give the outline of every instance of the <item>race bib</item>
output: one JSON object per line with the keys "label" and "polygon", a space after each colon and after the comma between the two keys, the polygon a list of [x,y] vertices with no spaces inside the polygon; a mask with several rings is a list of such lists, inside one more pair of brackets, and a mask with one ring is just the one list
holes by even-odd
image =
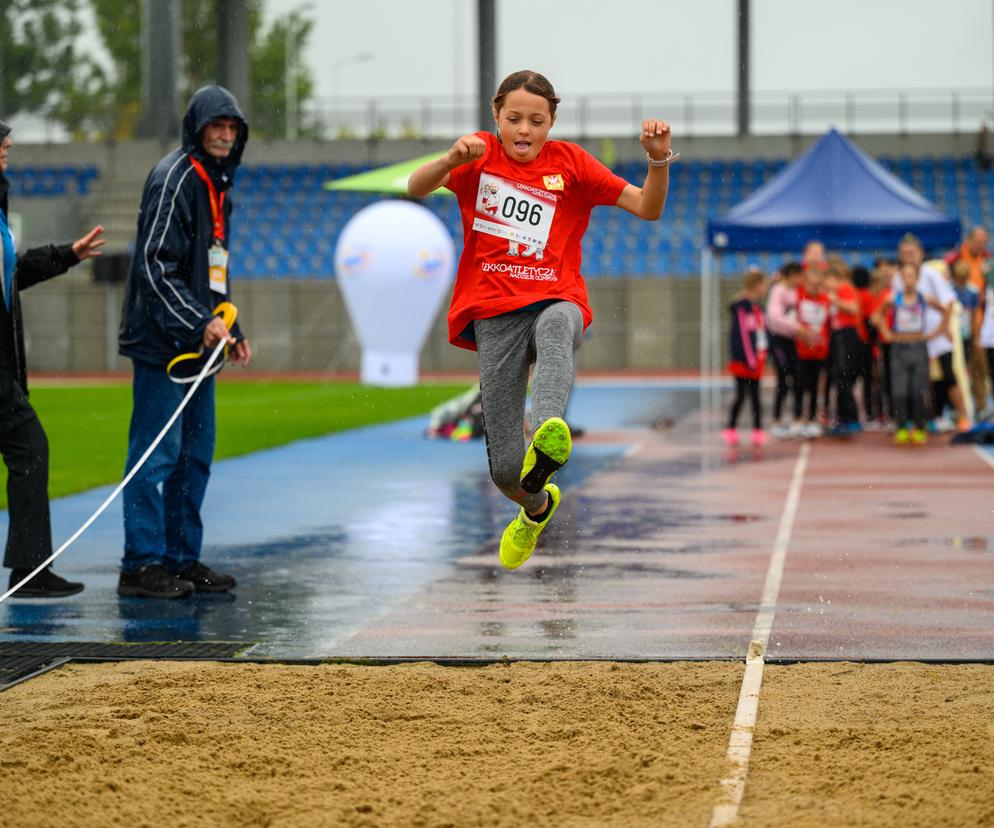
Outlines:
{"label": "race bib", "polygon": [[487,173],[481,173],[473,230],[541,250],[547,245],[550,230],[557,206],[556,197],[546,191]]}
{"label": "race bib", "polygon": [[766,329],[760,326],[756,331],[756,349],[759,351],[764,351],[768,350],[768,341]]}
{"label": "race bib", "polygon": [[211,290],[223,295],[227,295],[227,271],[228,251],[219,244],[214,244],[209,250],[208,256],[209,274],[209,285]]}
{"label": "race bib", "polygon": [[923,332],[924,326],[924,321],[921,307],[917,305],[913,307],[898,306],[895,310],[895,322],[894,329],[896,333],[919,333]]}
{"label": "race bib", "polygon": [[799,304],[798,308],[800,320],[803,324],[810,327],[819,328],[823,326],[826,320],[826,308],[824,304],[806,300],[802,300]]}

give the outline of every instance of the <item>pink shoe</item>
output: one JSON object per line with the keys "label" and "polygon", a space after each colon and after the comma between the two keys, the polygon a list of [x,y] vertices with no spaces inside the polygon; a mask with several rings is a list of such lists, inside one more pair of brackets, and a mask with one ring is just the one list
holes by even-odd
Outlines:
{"label": "pink shoe", "polygon": [[739,438],[737,430],[732,428],[727,428],[721,431],[721,437],[727,447],[736,447],[739,443]]}
{"label": "pink shoe", "polygon": [[751,446],[758,448],[764,446],[767,442],[768,438],[766,433],[761,429],[754,429],[751,434]]}

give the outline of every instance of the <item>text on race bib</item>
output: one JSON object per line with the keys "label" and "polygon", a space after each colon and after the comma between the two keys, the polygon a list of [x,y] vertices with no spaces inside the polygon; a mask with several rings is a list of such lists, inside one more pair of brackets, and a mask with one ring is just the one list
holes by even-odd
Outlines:
{"label": "text on race bib", "polygon": [[921,306],[916,306],[910,307],[898,306],[895,310],[894,331],[898,333],[921,333],[924,329],[924,317]]}
{"label": "text on race bib", "polygon": [[820,327],[824,325],[827,317],[826,308],[824,304],[806,300],[802,300],[799,304],[798,308],[800,320],[803,324],[812,327]]}
{"label": "text on race bib", "polygon": [[487,173],[481,173],[473,230],[539,249],[544,249],[548,242],[549,234],[557,204],[556,197],[545,191]]}

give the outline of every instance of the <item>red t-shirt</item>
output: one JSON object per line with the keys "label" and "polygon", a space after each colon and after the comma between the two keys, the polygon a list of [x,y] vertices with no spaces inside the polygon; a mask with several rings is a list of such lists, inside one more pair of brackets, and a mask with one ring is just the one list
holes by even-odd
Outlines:
{"label": "red t-shirt", "polygon": [[[873,326],[872,318],[889,297],[889,291],[885,290],[875,294],[868,288],[858,289],[861,318],[863,323],[861,331],[861,337],[865,343],[870,343],[871,339],[869,326]],[[876,352],[876,336],[873,343]]]}
{"label": "red t-shirt", "polygon": [[447,186],[457,197],[462,215],[464,247],[459,264],[448,319],[449,342],[474,351],[475,343],[466,330],[473,320],[498,316],[545,300],[566,300],[575,303],[582,311],[585,328],[593,320],[581,272],[581,241],[594,206],[615,204],[627,183],[577,145],[561,141],[546,141],[535,160],[523,164],[508,157],[495,134],[478,132],[488,145],[482,158],[452,170]]}
{"label": "red t-shirt", "polygon": [[836,289],[836,295],[838,299],[857,305],[857,310],[853,313],[841,310],[838,306],[833,306],[831,314],[831,329],[835,331],[850,327],[855,328],[862,338],[865,336],[859,306],[858,296],[855,288],[851,283],[841,282]]}
{"label": "red t-shirt", "polygon": [[799,336],[795,341],[798,358],[807,361],[820,361],[828,358],[829,350],[829,329],[830,299],[826,293],[821,293],[814,295],[807,293],[803,285],[798,287],[798,320],[805,329],[814,329],[818,334],[817,342],[811,343]]}

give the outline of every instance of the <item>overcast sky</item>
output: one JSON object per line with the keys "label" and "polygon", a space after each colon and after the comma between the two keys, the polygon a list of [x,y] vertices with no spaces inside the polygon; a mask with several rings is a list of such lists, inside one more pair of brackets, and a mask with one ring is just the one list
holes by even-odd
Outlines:
{"label": "overcast sky", "polygon": [[[752,78],[755,91],[874,89],[991,89],[994,24],[990,0],[752,0]],[[606,93],[659,93],[732,92],[736,84],[736,0],[497,0],[497,77],[528,67],[548,75],[561,97]],[[314,71],[318,96],[354,95],[366,97],[473,95],[476,69],[476,0],[310,0],[267,0],[268,17],[306,6],[316,25],[305,58]]]}

